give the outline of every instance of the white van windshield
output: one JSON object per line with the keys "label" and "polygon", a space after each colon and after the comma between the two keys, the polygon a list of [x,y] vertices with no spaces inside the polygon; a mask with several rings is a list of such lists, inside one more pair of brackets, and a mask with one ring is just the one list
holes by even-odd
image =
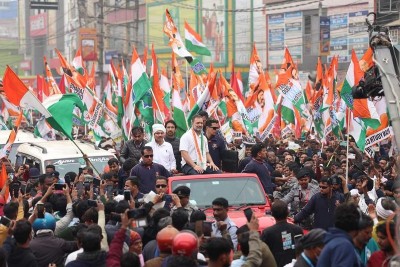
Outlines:
{"label": "white van windshield", "polygon": [[[78,173],[78,172],[81,167],[86,165],[84,159],[82,158],[71,158],[67,159],[63,158],[65,159],[58,159],[46,160],[45,162],[45,166],[50,165],[50,164],[55,166],[56,170],[60,173],[60,177],[63,178],[67,172],[73,172]],[[98,172],[103,173],[108,161],[111,157],[107,156],[97,156],[93,157],[89,157],[90,160]]]}

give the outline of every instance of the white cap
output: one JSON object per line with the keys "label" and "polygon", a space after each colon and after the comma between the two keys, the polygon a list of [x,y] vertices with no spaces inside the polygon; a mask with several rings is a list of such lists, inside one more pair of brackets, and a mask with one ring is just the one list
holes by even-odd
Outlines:
{"label": "white cap", "polygon": [[166,129],[165,129],[164,125],[160,124],[153,124],[152,128],[153,132],[153,134],[158,131],[163,131],[161,132],[166,133]]}

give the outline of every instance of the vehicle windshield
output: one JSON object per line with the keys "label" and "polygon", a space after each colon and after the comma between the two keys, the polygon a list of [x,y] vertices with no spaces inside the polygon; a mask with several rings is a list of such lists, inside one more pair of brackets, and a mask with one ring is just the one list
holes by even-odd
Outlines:
{"label": "vehicle windshield", "polygon": [[264,192],[259,182],[253,177],[240,177],[238,178],[218,178],[212,179],[178,180],[172,182],[172,192],[177,186],[185,185],[191,189],[190,200],[196,203],[197,207],[202,208],[209,207],[214,199],[220,197],[226,198],[228,201],[230,206],[241,206],[246,204],[261,205],[265,205],[266,203]]}
{"label": "vehicle windshield", "polygon": [[[64,177],[66,173],[71,171],[77,173],[81,167],[86,165],[84,159],[82,158],[71,158],[67,159],[58,159],[46,160],[45,162],[45,166],[52,164],[56,167],[56,171],[60,172],[60,177]],[[103,173],[108,161],[111,157],[105,156],[98,156],[94,157],[89,157],[90,160],[98,172]]]}

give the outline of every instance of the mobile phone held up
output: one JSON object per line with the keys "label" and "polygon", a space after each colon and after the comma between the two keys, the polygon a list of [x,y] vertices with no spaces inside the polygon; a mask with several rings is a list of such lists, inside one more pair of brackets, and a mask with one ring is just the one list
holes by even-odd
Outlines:
{"label": "mobile phone held up", "polygon": [[131,200],[131,192],[129,190],[125,190],[124,193],[124,200],[129,201]]}
{"label": "mobile phone held up", "polygon": [[246,208],[245,210],[244,208],[244,213],[248,222],[250,222],[253,214],[253,212],[251,208]]}
{"label": "mobile phone held up", "polygon": [[97,202],[98,201],[89,199],[88,202],[88,206],[91,207],[97,207]]}
{"label": "mobile phone held up", "polygon": [[37,215],[38,213],[37,217],[40,218],[45,218],[45,208],[43,203],[38,203],[36,204],[37,210]]}
{"label": "mobile phone held up", "polygon": [[0,219],[0,224],[5,226],[8,227],[10,226],[11,220],[4,216],[3,215]]}
{"label": "mobile phone held up", "polygon": [[58,184],[58,183],[54,185],[54,189],[58,191],[61,190],[63,190],[65,188],[66,184]]}

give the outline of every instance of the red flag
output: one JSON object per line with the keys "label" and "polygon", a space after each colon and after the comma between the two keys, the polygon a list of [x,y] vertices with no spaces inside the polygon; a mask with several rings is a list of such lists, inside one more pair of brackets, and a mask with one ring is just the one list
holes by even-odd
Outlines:
{"label": "red flag", "polygon": [[64,94],[66,93],[65,80],[65,76],[64,73],[61,77],[60,82],[59,80],[59,84],[58,86],[61,93]]}
{"label": "red flag", "polygon": [[43,92],[45,88],[44,76],[43,78],[41,75],[37,75],[37,96],[40,101],[43,102],[44,98],[43,99],[43,94],[46,94]]}

